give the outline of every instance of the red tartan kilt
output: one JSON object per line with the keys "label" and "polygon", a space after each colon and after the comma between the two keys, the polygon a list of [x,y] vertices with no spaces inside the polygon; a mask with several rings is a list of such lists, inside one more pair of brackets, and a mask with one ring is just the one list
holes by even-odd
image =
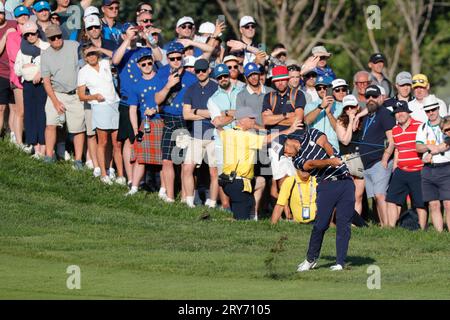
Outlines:
{"label": "red tartan kilt", "polygon": [[[150,133],[145,133],[141,142],[135,141],[133,145],[131,156],[131,163],[136,161],[140,164],[159,165],[163,164],[162,163],[161,141],[162,137],[164,124],[163,120],[159,119],[149,121],[151,129]],[[144,122],[142,122],[140,127],[140,131],[144,131],[143,126]]]}

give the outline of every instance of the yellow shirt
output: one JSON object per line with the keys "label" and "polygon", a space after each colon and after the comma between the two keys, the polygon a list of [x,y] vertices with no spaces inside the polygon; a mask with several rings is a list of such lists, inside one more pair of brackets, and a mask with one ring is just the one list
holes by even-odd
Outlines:
{"label": "yellow shirt", "polygon": [[[261,149],[264,143],[265,135],[259,135],[251,131],[242,131],[237,127],[233,129],[220,130],[219,134],[223,145],[223,173],[229,175],[232,171],[236,171],[236,175],[251,180],[254,176],[254,165],[256,161],[256,150]],[[245,186],[244,191],[251,192],[251,186],[250,181],[244,180],[244,184]],[[250,191],[248,191],[248,186],[250,186]]]}
{"label": "yellow shirt", "polygon": [[[293,177],[287,177],[282,184],[277,203],[278,205],[285,206],[289,202],[289,206],[296,222],[307,223],[315,219],[317,209],[316,202],[316,196],[317,182],[315,178],[311,176],[307,181],[303,181],[297,176]],[[302,216],[303,207],[309,207],[309,212],[310,218],[305,220]],[[302,195],[300,198],[299,185],[300,186]]]}

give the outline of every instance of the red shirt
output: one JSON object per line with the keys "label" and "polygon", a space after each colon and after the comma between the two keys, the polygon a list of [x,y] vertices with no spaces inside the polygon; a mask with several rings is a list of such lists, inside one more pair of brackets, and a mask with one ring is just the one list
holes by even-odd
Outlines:
{"label": "red shirt", "polygon": [[393,138],[395,147],[398,151],[398,163],[397,161],[398,168],[404,171],[411,172],[419,171],[423,168],[423,163],[421,159],[420,159],[416,150],[416,134],[419,127],[422,123],[412,118],[409,125],[404,131],[398,123],[392,130]]}
{"label": "red shirt", "polygon": [[[10,69],[9,60],[6,48],[6,44],[5,43],[5,48],[3,52],[0,55],[0,77],[7,79],[9,82],[10,74]],[[17,29],[17,23],[18,22],[14,21],[7,20],[4,26],[0,28],[0,37],[1,39],[6,32],[9,28]]]}

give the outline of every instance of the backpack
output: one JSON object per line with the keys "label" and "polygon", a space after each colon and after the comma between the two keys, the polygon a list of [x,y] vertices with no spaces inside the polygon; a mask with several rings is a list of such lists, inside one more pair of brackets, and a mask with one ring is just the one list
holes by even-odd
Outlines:
{"label": "backpack", "polygon": [[404,228],[408,230],[413,231],[420,229],[420,226],[418,220],[418,215],[416,210],[414,209],[410,209],[401,213],[401,214],[397,223],[397,226]]}
{"label": "backpack", "polygon": [[[276,107],[277,101],[277,96],[274,91],[273,91],[269,93],[269,105],[270,103],[272,113],[273,113]],[[295,104],[297,95],[299,91],[298,87],[297,89],[290,89],[290,96],[291,106],[295,112]],[[275,93],[275,97],[274,95]]]}

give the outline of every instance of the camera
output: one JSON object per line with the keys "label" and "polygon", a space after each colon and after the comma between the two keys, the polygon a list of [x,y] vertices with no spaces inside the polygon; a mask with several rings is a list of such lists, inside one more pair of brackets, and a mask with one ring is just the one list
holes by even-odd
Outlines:
{"label": "camera", "polygon": [[144,134],[144,132],[140,131],[139,130],[137,136],[136,134],[136,139],[138,142],[142,142]]}
{"label": "camera", "polygon": [[326,96],[330,96],[333,97],[333,91],[332,87],[327,87],[326,92]]}

